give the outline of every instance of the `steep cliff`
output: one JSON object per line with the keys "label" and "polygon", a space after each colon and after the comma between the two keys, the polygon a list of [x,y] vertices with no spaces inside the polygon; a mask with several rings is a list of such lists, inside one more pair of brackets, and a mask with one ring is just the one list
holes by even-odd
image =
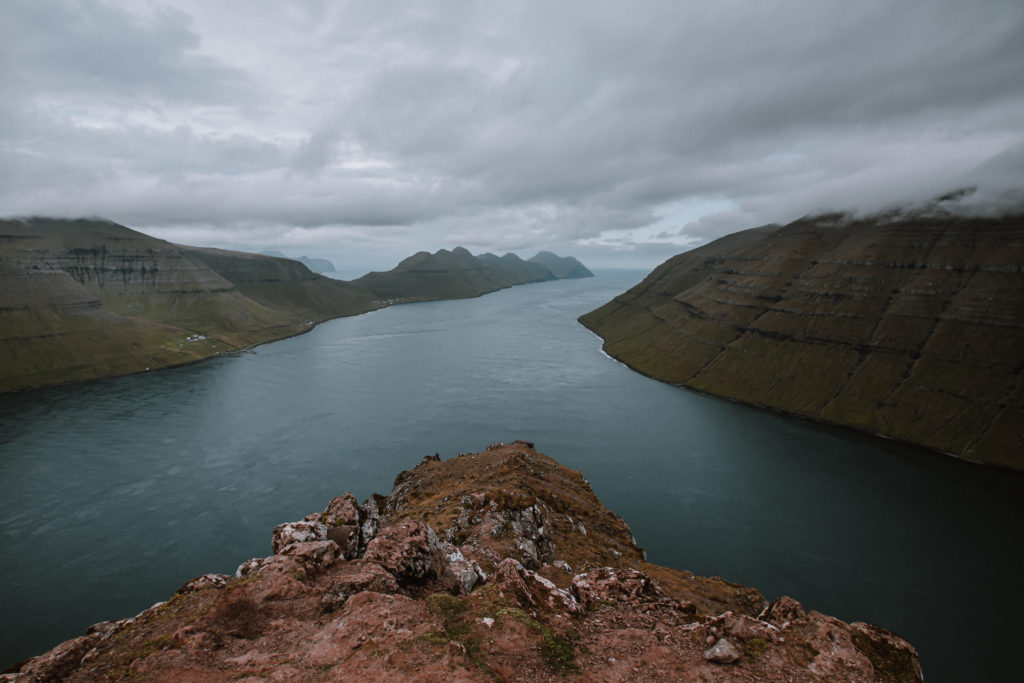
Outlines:
{"label": "steep cliff", "polygon": [[501,257],[491,254],[475,256],[460,246],[450,251],[442,249],[434,253],[419,252],[402,261],[391,271],[370,273],[353,281],[368,288],[383,299],[393,302],[405,302],[474,297],[515,285],[557,279],[544,265],[525,261],[511,253]]}
{"label": "steep cliff", "polygon": [[322,274],[336,271],[334,264],[330,260],[321,258],[314,258],[303,256],[301,256],[295,259],[302,263],[314,273]]}
{"label": "steep cliff", "polygon": [[323,511],[273,529],[272,556],[245,561],[233,576],[210,574],[188,581],[173,597],[130,619],[94,625],[83,635],[8,671],[7,680],[298,680],[623,681],[658,680],[921,681],[918,654],[908,642],[883,629],[861,623],[848,624],[803,607],[788,596],[769,603],[754,589],[646,563],[624,522],[602,506],[580,473],[568,470],[522,441],[443,461],[434,456],[398,476],[390,496],[373,495],[360,506],[351,493],[334,498]]}
{"label": "steep cliff", "polygon": [[602,307],[581,317],[579,321],[603,338],[606,352],[646,375],[724,397],[905,440],[978,461],[1024,469],[1024,218],[1018,216],[996,219],[927,215],[890,215],[859,219],[829,215],[739,232],[670,259],[652,272],[643,282]]}
{"label": "steep cliff", "polygon": [[322,274],[336,271],[335,266],[330,260],[322,258],[313,258],[305,256],[296,257],[296,258],[289,257],[279,251],[273,250],[265,250],[258,253],[265,256],[272,256],[280,258],[289,258],[292,260],[299,261],[311,271],[318,274]]}
{"label": "steep cliff", "polygon": [[0,392],[134,372],[183,363],[300,333],[326,319],[363,312],[382,305],[366,288],[314,275],[303,265],[292,260],[170,244],[105,220],[0,220]]}

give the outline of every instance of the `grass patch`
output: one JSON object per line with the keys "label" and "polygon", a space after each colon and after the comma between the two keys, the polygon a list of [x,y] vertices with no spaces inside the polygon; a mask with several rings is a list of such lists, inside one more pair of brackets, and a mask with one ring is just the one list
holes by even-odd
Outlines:
{"label": "grass patch", "polygon": [[541,650],[542,657],[549,668],[556,673],[570,673],[578,671],[579,667],[575,661],[574,647],[568,639],[553,631],[544,628],[541,633],[542,637]]}
{"label": "grass patch", "polygon": [[541,641],[540,650],[542,658],[552,672],[565,674],[579,671],[579,667],[575,661],[575,650],[571,641],[564,636],[550,629],[520,609],[512,608],[503,608],[497,612],[499,616],[508,616],[533,629],[541,635]]}
{"label": "grass patch", "polygon": [[767,643],[763,638],[757,637],[748,639],[744,644],[744,651],[746,655],[752,659],[757,659],[764,654],[767,649]]}
{"label": "grass patch", "polygon": [[501,680],[486,662],[480,640],[471,633],[475,615],[469,611],[469,603],[464,599],[445,593],[434,593],[427,597],[426,602],[428,609],[438,616],[445,631],[431,631],[419,637],[425,642],[435,645],[445,645],[451,641],[461,644],[468,658],[487,675],[495,680]]}
{"label": "grass patch", "polygon": [[917,663],[909,651],[892,648],[886,644],[870,638],[859,632],[855,632],[852,637],[853,643],[871,662],[875,670],[876,677],[881,681],[894,682],[917,681]]}

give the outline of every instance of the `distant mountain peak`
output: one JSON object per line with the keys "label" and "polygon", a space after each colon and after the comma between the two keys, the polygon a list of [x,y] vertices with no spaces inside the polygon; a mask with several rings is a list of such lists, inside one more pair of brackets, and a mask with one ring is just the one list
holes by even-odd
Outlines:
{"label": "distant mountain peak", "polygon": [[527,261],[540,264],[548,268],[554,276],[560,279],[571,279],[578,278],[593,277],[593,273],[574,257],[569,256],[565,257],[561,257],[549,251],[541,251]]}

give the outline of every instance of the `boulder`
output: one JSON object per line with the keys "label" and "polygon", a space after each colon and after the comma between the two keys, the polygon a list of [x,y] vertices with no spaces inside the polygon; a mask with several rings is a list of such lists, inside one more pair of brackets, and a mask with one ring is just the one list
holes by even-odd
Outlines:
{"label": "boulder", "polygon": [[740,654],[736,647],[727,639],[721,637],[713,647],[704,652],[704,656],[706,660],[717,664],[730,664],[734,663],[740,659]]}
{"label": "boulder", "polygon": [[404,520],[396,524],[386,527],[369,543],[363,557],[365,561],[379,564],[392,574],[401,582],[420,581],[441,576],[446,565],[439,539],[431,528],[422,520]]}
{"label": "boulder", "polygon": [[364,591],[370,591],[386,594],[393,594],[398,592],[399,586],[394,576],[378,564],[365,562],[350,563],[344,571],[333,574],[333,579],[329,587],[321,598],[320,603],[323,612],[332,612],[342,607],[352,596]]}
{"label": "boulder", "polygon": [[781,628],[790,622],[806,616],[806,612],[800,603],[794,599],[788,596],[782,596],[769,605],[762,614],[761,618]]}
{"label": "boulder", "polygon": [[310,521],[298,521],[279,525],[272,531],[272,545],[274,554],[280,553],[281,549],[290,544],[317,541],[327,540],[327,526],[320,522]]}
{"label": "boulder", "polygon": [[338,559],[341,554],[341,550],[335,542],[330,540],[303,542],[290,544],[281,549],[280,555],[295,557],[301,561],[308,577],[312,577],[321,573]]}
{"label": "boulder", "polygon": [[588,609],[599,601],[622,601],[637,602],[644,597],[659,597],[661,592],[645,573],[634,569],[617,569],[610,567],[605,567],[574,576],[571,582],[572,590],[581,604]]}

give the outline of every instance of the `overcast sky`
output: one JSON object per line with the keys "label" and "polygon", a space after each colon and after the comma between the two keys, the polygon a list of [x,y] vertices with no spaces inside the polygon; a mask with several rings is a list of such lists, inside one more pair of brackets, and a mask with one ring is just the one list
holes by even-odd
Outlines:
{"label": "overcast sky", "polygon": [[101,216],[180,243],[333,258],[345,270],[385,269],[415,250],[464,245],[473,251],[516,252],[525,257],[542,248],[577,255],[590,265],[651,267],[681,250],[733,231],[826,209],[868,210],[925,199],[967,184],[981,185],[977,201],[1024,185],[1024,2],[1017,0],[618,1],[414,2],[311,0],[3,0],[0,46],[0,215]]}

